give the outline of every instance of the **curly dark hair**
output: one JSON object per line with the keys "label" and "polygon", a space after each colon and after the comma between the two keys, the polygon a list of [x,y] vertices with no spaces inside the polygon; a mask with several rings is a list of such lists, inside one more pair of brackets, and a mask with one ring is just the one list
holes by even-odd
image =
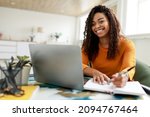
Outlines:
{"label": "curly dark hair", "polygon": [[114,13],[108,8],[104,6],[100,5],[98,5],[93,8],[89,14],[87,19],[85,23],[86,23],[85,25],[84,38],[83,42],[82,47],[85,53],[88,57],[89,60],[91,61],[95,59],[98,54],[99,48],[99,37],[97,35],[96,36],[92,30],[92,21],[95,14],[99,12],[101,13],[105,13],[103,14],[108,18],[109,24],[110,29],[108,33],[109,33],[110,37],[109,41],[109,45],[107,55],[107,59],[111,59],[115,58],[116,55],[118,51],[118,43],[120,35],[120,25]]}

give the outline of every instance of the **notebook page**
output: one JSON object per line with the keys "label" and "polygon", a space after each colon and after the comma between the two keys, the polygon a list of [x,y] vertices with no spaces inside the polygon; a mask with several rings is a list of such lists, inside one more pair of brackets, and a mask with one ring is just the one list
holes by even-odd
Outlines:
{"label": "notebook page", "polygon": [[146,94],[144,90],[142,88],[139,82],[137,81],[129,81],[131,82],[127,82],[126,84],[127,85],[122,88],[115,88],[114,91],[115,94],[122,94],[135,95],[142,95]]}
{"label": "notebook page", "polygon": [[109,93],[113,93],[114,86],[111,84],[109,84],[105,83],[104,85],[93,82],[93,79],[89,79],[91,80],[88,80],[84,86],[84,89],[89,90],[102,92]]}

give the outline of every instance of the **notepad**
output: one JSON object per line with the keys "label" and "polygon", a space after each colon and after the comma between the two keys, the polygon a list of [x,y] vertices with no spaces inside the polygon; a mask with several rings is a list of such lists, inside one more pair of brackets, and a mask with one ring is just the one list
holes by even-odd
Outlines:
{"label": "notepad", "polygon": [[103,85],[93,82],[93,79],[89,79],[91,80],[88,80],[84,86],[84,89],[87,90],[97,91],[106,93],[115,94],[120,94],[129,95],[133,95],[137,96],[144,95],[146,94],[144,90],[142,88],[139,82],[137,81],[133,81],[127,82],[125,86],[121,88],[115,87],[112,83],[108,84],[106,83]]}

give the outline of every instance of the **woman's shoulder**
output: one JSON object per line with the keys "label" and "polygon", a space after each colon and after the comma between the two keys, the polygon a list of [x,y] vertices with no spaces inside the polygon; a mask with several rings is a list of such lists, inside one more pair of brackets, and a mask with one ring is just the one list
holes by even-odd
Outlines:
{"label": "woman's shoulder", "polygon": [[121,36],[119,40],[120,40],[120,45],[134,45],[133,41],[127,37],[123,36]]}
{"label": "woman's shoulder", "polygon": [[135,48],[135,46],[132,40],[126,37],[122,37],[124,36],[120,37],[119,42],[119,46],[122,48],[133,48],[131,49]]}

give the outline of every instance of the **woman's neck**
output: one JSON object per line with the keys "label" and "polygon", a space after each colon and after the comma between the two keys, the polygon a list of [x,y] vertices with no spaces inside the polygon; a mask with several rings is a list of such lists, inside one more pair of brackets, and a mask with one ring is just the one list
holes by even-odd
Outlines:
{"label": "woman's neck", "polygon": [[100,38],[100,43],[99,43],[101,47],[108,48],[109,46],[109,38],[105,37],[106,38]]}

